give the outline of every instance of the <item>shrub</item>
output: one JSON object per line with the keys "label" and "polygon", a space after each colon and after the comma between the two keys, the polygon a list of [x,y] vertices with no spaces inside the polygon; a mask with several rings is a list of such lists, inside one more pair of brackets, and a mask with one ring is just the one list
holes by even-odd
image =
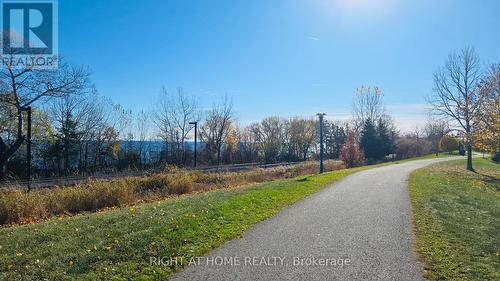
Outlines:
{"label": "shrub", "polygon": [[[258,168],[243,172],[205,173],[199,171],[180,169],[173,166],[168,166],[165,172],[148,176],[123,178],[111,181],[93,181],[69,187],[54,187],[50,189],[37,189],[28,193],[21,188],[16,188],[4,190],[0,190],[0,224],[18,223],[29,222],[63,214],[74,214],[84,211],[93,211],[108,207],[122,206],[135,203],[141,200],[159,199],[168,196],[189,193],[195,190],[208,190],[227,187],[232,187],[250,183],[258,183],[275,179],[295,177],[318,172],[319,166],[317,162],[305,162],[300,164],[289,166],[281,166],[269,169],[262,169]],[[325,170],[340,169],[344,166],[336,161],[325,161]]]}
{"label": "shrub", "polygon": [[346,140],[341,149],[341,159],[345,164],[348,168],[353,167],[355,167],[361,165],[364,161],[364,157],[363,153],[358,146],[354,136],[354,133],[351,129],[348,133]]}
{"label": "shrub", "polygon": [[492,157],[492,159],[495,163],[499,163],[500,161],[500,151],[495,153],[494,153]]}
{"label": "shrub", "polygon": [[459,143],[458,150],[459,155],[464,156],[466,155],[466,151],[464,145],[461,143]]}
{"label": "shrub", "polygon": [[395,154],[398,159],[403,159],[425,155],[431,152],[432,145],[429,141],[422,139],[418,139],[412,136],[411,136],[401,138],[396,141],[396,147]]}
{"label": "shrub", "polygon": [[32,220],[40,219],[46,217],[46,212],[43,206],[38,199],[33,193],[28,193],[20,189],[11,189],[7,190],[0,191],[0,223],[3,224],[15,222],[28,222]]}
{"label": "shrub", "polygon": [[453,137],[449,136],[443,136],[440,141],[439,145],[441,150],[446,152],[450,153],[454,151],[459,149],[459,143],[457,139]]}
{"label": "shrub", "polygon": [[180,173],[172,174],[168,174],[165,176],[165,180],[168,191],[168,194],[176,194],[178,195],[188,193],[192,191],[193,191],[194,181],[192,175],[191,175],[187,172],[184,172]]}

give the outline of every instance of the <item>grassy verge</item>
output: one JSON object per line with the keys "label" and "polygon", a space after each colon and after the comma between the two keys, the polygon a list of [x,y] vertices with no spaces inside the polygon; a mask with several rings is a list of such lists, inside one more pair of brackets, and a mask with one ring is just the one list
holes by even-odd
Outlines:
{"label": "grassy verge", "polygon": [[[24,188],[18,188],[0,189],[0,224],[22,224],[34,222],[60,215],[69,215],[100,210],[106,208],[129,206],[146,202],[156,201],[181,194],[202,192],[222,188],[239,186],[251,183],[257,183],[280,179],[290,178],[315,173],[318,169],[318,162],[304,162],[293,166],[282,166],[270,169],[256,169],[240,172],[214,173],[204,173],[200,171],[180,169],[172,166],[167,168],[164,172],[142,177],[128,177],[107,181],[93,181],[69,187],[56,187],[49,189],[38,189],[28,193]],[[325,161],[325,171],[342,169],[344,165],[336,161]]]}
{"label": "grassy verge", "polygon": [[474,163],[477,173],[465,171],[465,164],[464,160],[440,163],[430,167],[418,170],[410,175],[410,191],[414,212],[414,216],[418,243],[417,248],[426,265],[426,278],[433,280],[500,280],[500,166],[486,159],[475,159]]}
{"label": "grassy verge", "polygon": [[[280,212],[283,208],[304,198],[329,184],[357,171],[390,164],[383,164],[340,170],[323,174],[262,183],[236,188],[222,188],[226,185],[230,187],[234,183],[255,180],[259,173],[238,175],[235,181],[234,175],[221,175],[230,178],[219,182],[225,185],[216,185],[214,191],[180,196],[161,201],[69,217],[56,217],[43,222],[25,225],[0,228],[0,280],[128,280],[132,279],[149,280],[164,279],[183,265],[169,267],[149,266],[150,256],[191,257],[199,256],[240,235],[251,226]],[[295,171],[285,170],[287,174]],[[302,168],[295,172],[303,172]]]}
{"label": "grassy verge", "polygon": [[0,280],[40,280],[45,278],[49,280],[74,279],[92,280],[103,279],[126,280],[134,279],[149,280],[163,279],[179,268],[176,267],[149,266],[150,256],[191,257],[201,255],[229,240],[237,237],[254,224],[278,213],[285,207],[319,190],[328,184],[354,172],[368,167],[353,168],[317,175],[276,181],[234,189],[222,189],[194,195],[177,197],[162,201],[91,214],[51,220],[39,223],[0,229]]}
{"label": "grassy verge", "polygon": [[[259,183],[317,173],[319,163],[311,161],[291,166],[283,166],[270,169],[256,169],[240,172],[212,173],[205,173],[198,171],[181,169],[169,166],[164,172],[142,177],[128,177],[107,181],[93,181],[69,187],[56,187],[49,189],[38,189],[28,193],[24,188],[18,188],[0,189],[0,225],[17,224],[28,224],[60,215],[72,215],[84,212],[93,212],[107,208],[130,206],[159,200],[187,193],[197,193],[221,188],[241,186],[252,183]],[[325,165],[325,171],[339,170],[345,167],[338,161],[326,160]],[[434,158],[434,155],[428,155],[410,160]],[[404,162],[409,160],[383,163],[377,166]],[[439,157],[447,156],[443,154]]]}

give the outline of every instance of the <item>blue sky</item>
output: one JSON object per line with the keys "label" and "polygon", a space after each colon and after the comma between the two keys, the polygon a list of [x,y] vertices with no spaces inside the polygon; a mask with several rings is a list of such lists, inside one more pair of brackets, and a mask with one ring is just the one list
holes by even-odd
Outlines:
{"label": "blue sky", "polygon": [[225,95],[232,98],[239,122],[244,124],[271,115],[284,116],[312,116],[319,111],[324,111],[332,118],[347,118],[355,89],[361,85],[379,85],[384,92],[388,111],[393,114],[404,130],[425,119],[425,98],[432,90],[432,74],[444,61],[450,51],[469,46],[475,47],[484,63],[500,62],[500,1],[490,0],[418,0],[413,1],[381,0],[257,0],[248,1],[186,0],[141,1],[81,0],[59,0],[59,52],[73,63],[88,65],[92,70],[92,78],[100,92],[136,112],[142,109],[150,109],[162,86],[172,90],[180,86],[198,98],[203,107],[208,107]]}

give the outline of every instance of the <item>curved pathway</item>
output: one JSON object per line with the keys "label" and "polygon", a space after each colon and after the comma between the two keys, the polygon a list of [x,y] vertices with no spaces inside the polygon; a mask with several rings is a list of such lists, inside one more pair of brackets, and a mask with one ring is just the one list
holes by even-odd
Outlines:
{"label": "curved pathway", "polygon": [[353,174],[341,180],[286,209],[277,216],[257,224],[240,238],[230,241],[189,266],[183,271],[171,277],[172,280],[399,280],[423,280],[422,275],[423,268],[414,254],[412,243],[413,236],[411,207],[407,187],[408,176],[414,170],[436,162],[448,160],[453,158],[420,160],[371,169]]}

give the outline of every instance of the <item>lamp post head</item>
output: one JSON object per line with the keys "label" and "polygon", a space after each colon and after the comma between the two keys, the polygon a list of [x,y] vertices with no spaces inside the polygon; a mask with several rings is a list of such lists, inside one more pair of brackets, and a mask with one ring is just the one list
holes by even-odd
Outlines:
{"label": "lamp post head", "polygon": [[316,114],[317,116],[322,117],[326,115],[326,113],[322,112],[320,112]]}
{"label": "lamp post head", "polygon": [[195,125],[199,122],[195,121],[192,121],[194,122],[189,122],[189,124],[194,125]]}

